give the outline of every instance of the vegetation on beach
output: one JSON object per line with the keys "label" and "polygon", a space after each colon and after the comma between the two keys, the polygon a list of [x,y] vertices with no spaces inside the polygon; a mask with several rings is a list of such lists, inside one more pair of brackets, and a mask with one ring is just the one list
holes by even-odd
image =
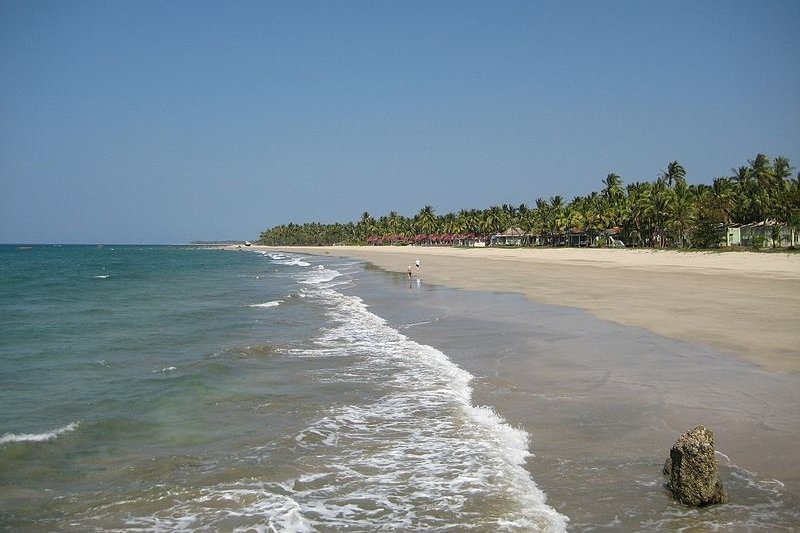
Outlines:
{"label": "vegetation on beach", "polygon": [[[365,211],[357,222],[323,224],[318,222],[275,226],[262,232],[259,243],[269,245],[400,244],[449,244],[469,238],[486,242],[492,236],[515,227],[545,245],[570,244],[564,235],[580,233],[586,236],[586,243],[603,244],[602,236],[614,233],[628,245],[648,247],[709,248],[719,244],[722,230],[729,225],[762,224],[763,232],[771,233],[771,243],[778,241],[781,230],[787,227],[794,235],[800,228],[800,175],[791,178],[794,168],[786,157],[771,158],[759,153],[753,160],[733,170],[731,176],[714,178],[711,184],[687,184],[685,168],[677,161],[670,162],[654,181],[640,181],[624,185],[621,176],[611,173],[602,180],[603,189],[565,202],[563,197],[537,198],[534,205],[504,205],[437,215],[431,206],[424,206],[415,216],[407,217],[393,211],[377,218]],[[753,247],[765,243],[754,240]]]}

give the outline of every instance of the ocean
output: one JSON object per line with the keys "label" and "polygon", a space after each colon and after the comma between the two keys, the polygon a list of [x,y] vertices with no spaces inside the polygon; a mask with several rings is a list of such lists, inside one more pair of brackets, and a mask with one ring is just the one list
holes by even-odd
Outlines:
{"label": "ocean", "polygon": [[[538,338],[536,349],[553,355],[583,351],[565,341],[601,323],[559,308],[537,307],[510,295],[479,295],[432,286],[346,259],[272,252],[226,251],[184,246],[0,246],[0,530],[9,531],[205,531],[326,532],[344,531],[525,532],[598,531],[790,531],[799,523],[796,502],[785,495],[779,480],[764,479],[730,462],[723,467],[738,500],[736,505],[697,512],[670,502],[659,480],[659,456],[644,453],[600,465],[572,442],[607,439],[619,412],[570,420],[570,405],[586,395],[578,378],[572,390],[553,390],[553,369],[570,362],[567,356],[555,363],[543,359],[537,390],[522,404],[509,398],[516,386],[489,371],[493,364],[513,369],[520,339]],[[653,343],[644,333],[613,330],[614,338]],[[629,422],[642,412],[636,405],[619,407]],[[638,503],[619,503],[637,492],[643,495]],[[670,351],[671,345],[660,344],[651,350]],[[571,435],[577,426],[590,434]]]}
{"label": "ocean", "polygon": [[6,530],[111,531],[423,531],[563,531],[567,520],[544,503],[544,497],[522,465],[528,453],[527,434],[504,423],[491,409],[471,404],[470,375],[435,348],[412,341],[369,310],[359,297],[342,293],[361,266],[352,262],[272,254],[234,253],[184,247],[85,246],[35,247],[29,250],[2,249],[0,417],[0,521]]}

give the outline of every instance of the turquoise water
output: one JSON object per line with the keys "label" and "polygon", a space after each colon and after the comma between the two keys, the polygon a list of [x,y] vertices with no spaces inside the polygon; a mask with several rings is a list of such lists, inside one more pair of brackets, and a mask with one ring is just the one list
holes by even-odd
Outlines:
{"label": "turquoise water", "polygon": [[0,524],[11,531],[155,531],[340,531],[405,530],[562,531],[567,520],[544,503],[544,496],[522,466],[528,454],[528,434],[505,424],[492,410],[471,405],[470,376],[436,349],[412,341],[370,311],[358,297],[346,294],[362,266],[340,260],[174,247],[103,246],[36,246],[28,250],[0,247],[0,338],[2,342],[0,393]]}
{"label": "turquoise water", "polygon": [[[269,268],[262,259],[249,253],[238,256],[180,247],[63,247],[36,247],[23,253],[10,246],[3,249],[0,307],[3,368],[0,374],[0,438],[4,447],[0,456],[0,480],[13,501],[4,500],[4,510],[14,512],[13,494],[46,502],[61,496],[96,490],[98,482],[109,483],[112,492],[128,481],[124,469],[158,470],[179,456],[207,454],[252,431],[247,410],[230,419],[231,411],[260,399],[264,385],[280,390],[280,373],[274,369],[255,384],[249,372],[264,369],[260,355],[272,349],[265,341],[284,343],[291,329],[303,328],[304,321],[313,320],[313,312],[295,310],[294,326],[276,327],[265,320],[265,315],[248,306],[276,298],[284,287],[260,281]],[[47,508],[36,512],[47,516]]]}

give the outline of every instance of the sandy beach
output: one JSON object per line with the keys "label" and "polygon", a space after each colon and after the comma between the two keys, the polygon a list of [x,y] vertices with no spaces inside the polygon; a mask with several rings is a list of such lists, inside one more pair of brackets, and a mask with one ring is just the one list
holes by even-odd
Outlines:
{"label": "sandy beach", "polygon": [[796,319],[800,314],[800,254],[674,252],[670,251],[603,249],[468,249],[388,246],[384,247],[328,247],[290,248],[297,252],[351,257],[365,260],[387,271],[402,272],[418,258],[421,262],[421,276],[426,282],[464,289],[520,293],[534,301],[583,309],[599,318],[625,325],[639,326],[666,337],[705,344],[773,371],[800,376],[800,328]]}
{"label": "sandy beach", "polygon": [[[785,254],[715,253],[599,249],[462,249],[411,247],[291,247],[281,251],[364,260],[376,267],[355,286],[373,310],[412,338],[440,349],[475,377],[473,403],[490,406],[513,426],[524,428],[532,439],[528,471],[547,494],[550,505],[570,517],[574,530],[640,530],[645,522],[649,528],[672,530],[721,524],[758,524],[764,508],[769,526],[800,523],[800,473],[796,444],[800,437],[800,335],[795,321],[800,309],[800,256]],[[672,505],[661,485],[660,468],[677,436],[700,423],[715,431],[723,478],[736,504],[693,513]],[[411,265],[412,284],[404,275]]]}

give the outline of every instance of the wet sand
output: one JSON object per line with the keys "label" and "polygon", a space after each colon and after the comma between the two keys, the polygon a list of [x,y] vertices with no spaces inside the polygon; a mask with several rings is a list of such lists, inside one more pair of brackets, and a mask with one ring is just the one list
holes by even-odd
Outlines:
{"label": "wet sand", "polygon": [[[798,464],[800,381],[792,375],[766,371],[749,362],[696,343],[670,339],[641,328],[622,325],[595,318],[582,310],[533,302],[518,294],[458,290],[415,280],[409,285],[404,273],[389,273],[373,267],[359,278],[353,289],[374,311],[411,338],[442,350],[457,364],[474,375],[473,404],[491,406],[512,425],[524,428],[531,438],[528,468],[534,480],[548,495],[548,503],[571,518],[571,531],[674,531],[678,530],[757,531],[794,531],[800,524],[800,468]],[[723,481],[731,496],[731,505],[692,510],[675,503],[663,487],[661,468],[676,437],[699,423],[715,430]]]}
{"label": "wet sand", "polygon": [[767,369],[800,377],[800,254],[714,253],[613,249],[465,249],[422,247],[290,247],[297,252],[351,257],[365,260],[387,271],[402,272],[419,257],[421,261],[421,277],[427,282],[463,289],[519,293],[533,301],[583,309],[599,318],[626,325],[638,326],[670,338],[701,343],[752,362]]}
{"label": "wet sand", "polygon": [[[528,468],[555,508],[571,517],[572,531],[671,531],[683,528],[714,528],[723,522],[753,531],[791,530],[800,524],[800,377],[800,336],[796,318],[800,309],[800,256],[781,254],[705,254],[619,250],[467,250],[424,248],[330,248],[289,248],[293,252],[358,258],[369,262],[391,280],[388,297],[377,290],[367,302],[417,340],[435,346],[474,375],[474,403],[492,406],[513,425],[525,428],[532,440]],[[725,482],[734,504],[691,512],[672,502],[663,490],[660,469],[673,441],[696,424],[705,424],[715,432]],[[408,283],[404,273],[417,257],[421,259],[420,283]]]}

